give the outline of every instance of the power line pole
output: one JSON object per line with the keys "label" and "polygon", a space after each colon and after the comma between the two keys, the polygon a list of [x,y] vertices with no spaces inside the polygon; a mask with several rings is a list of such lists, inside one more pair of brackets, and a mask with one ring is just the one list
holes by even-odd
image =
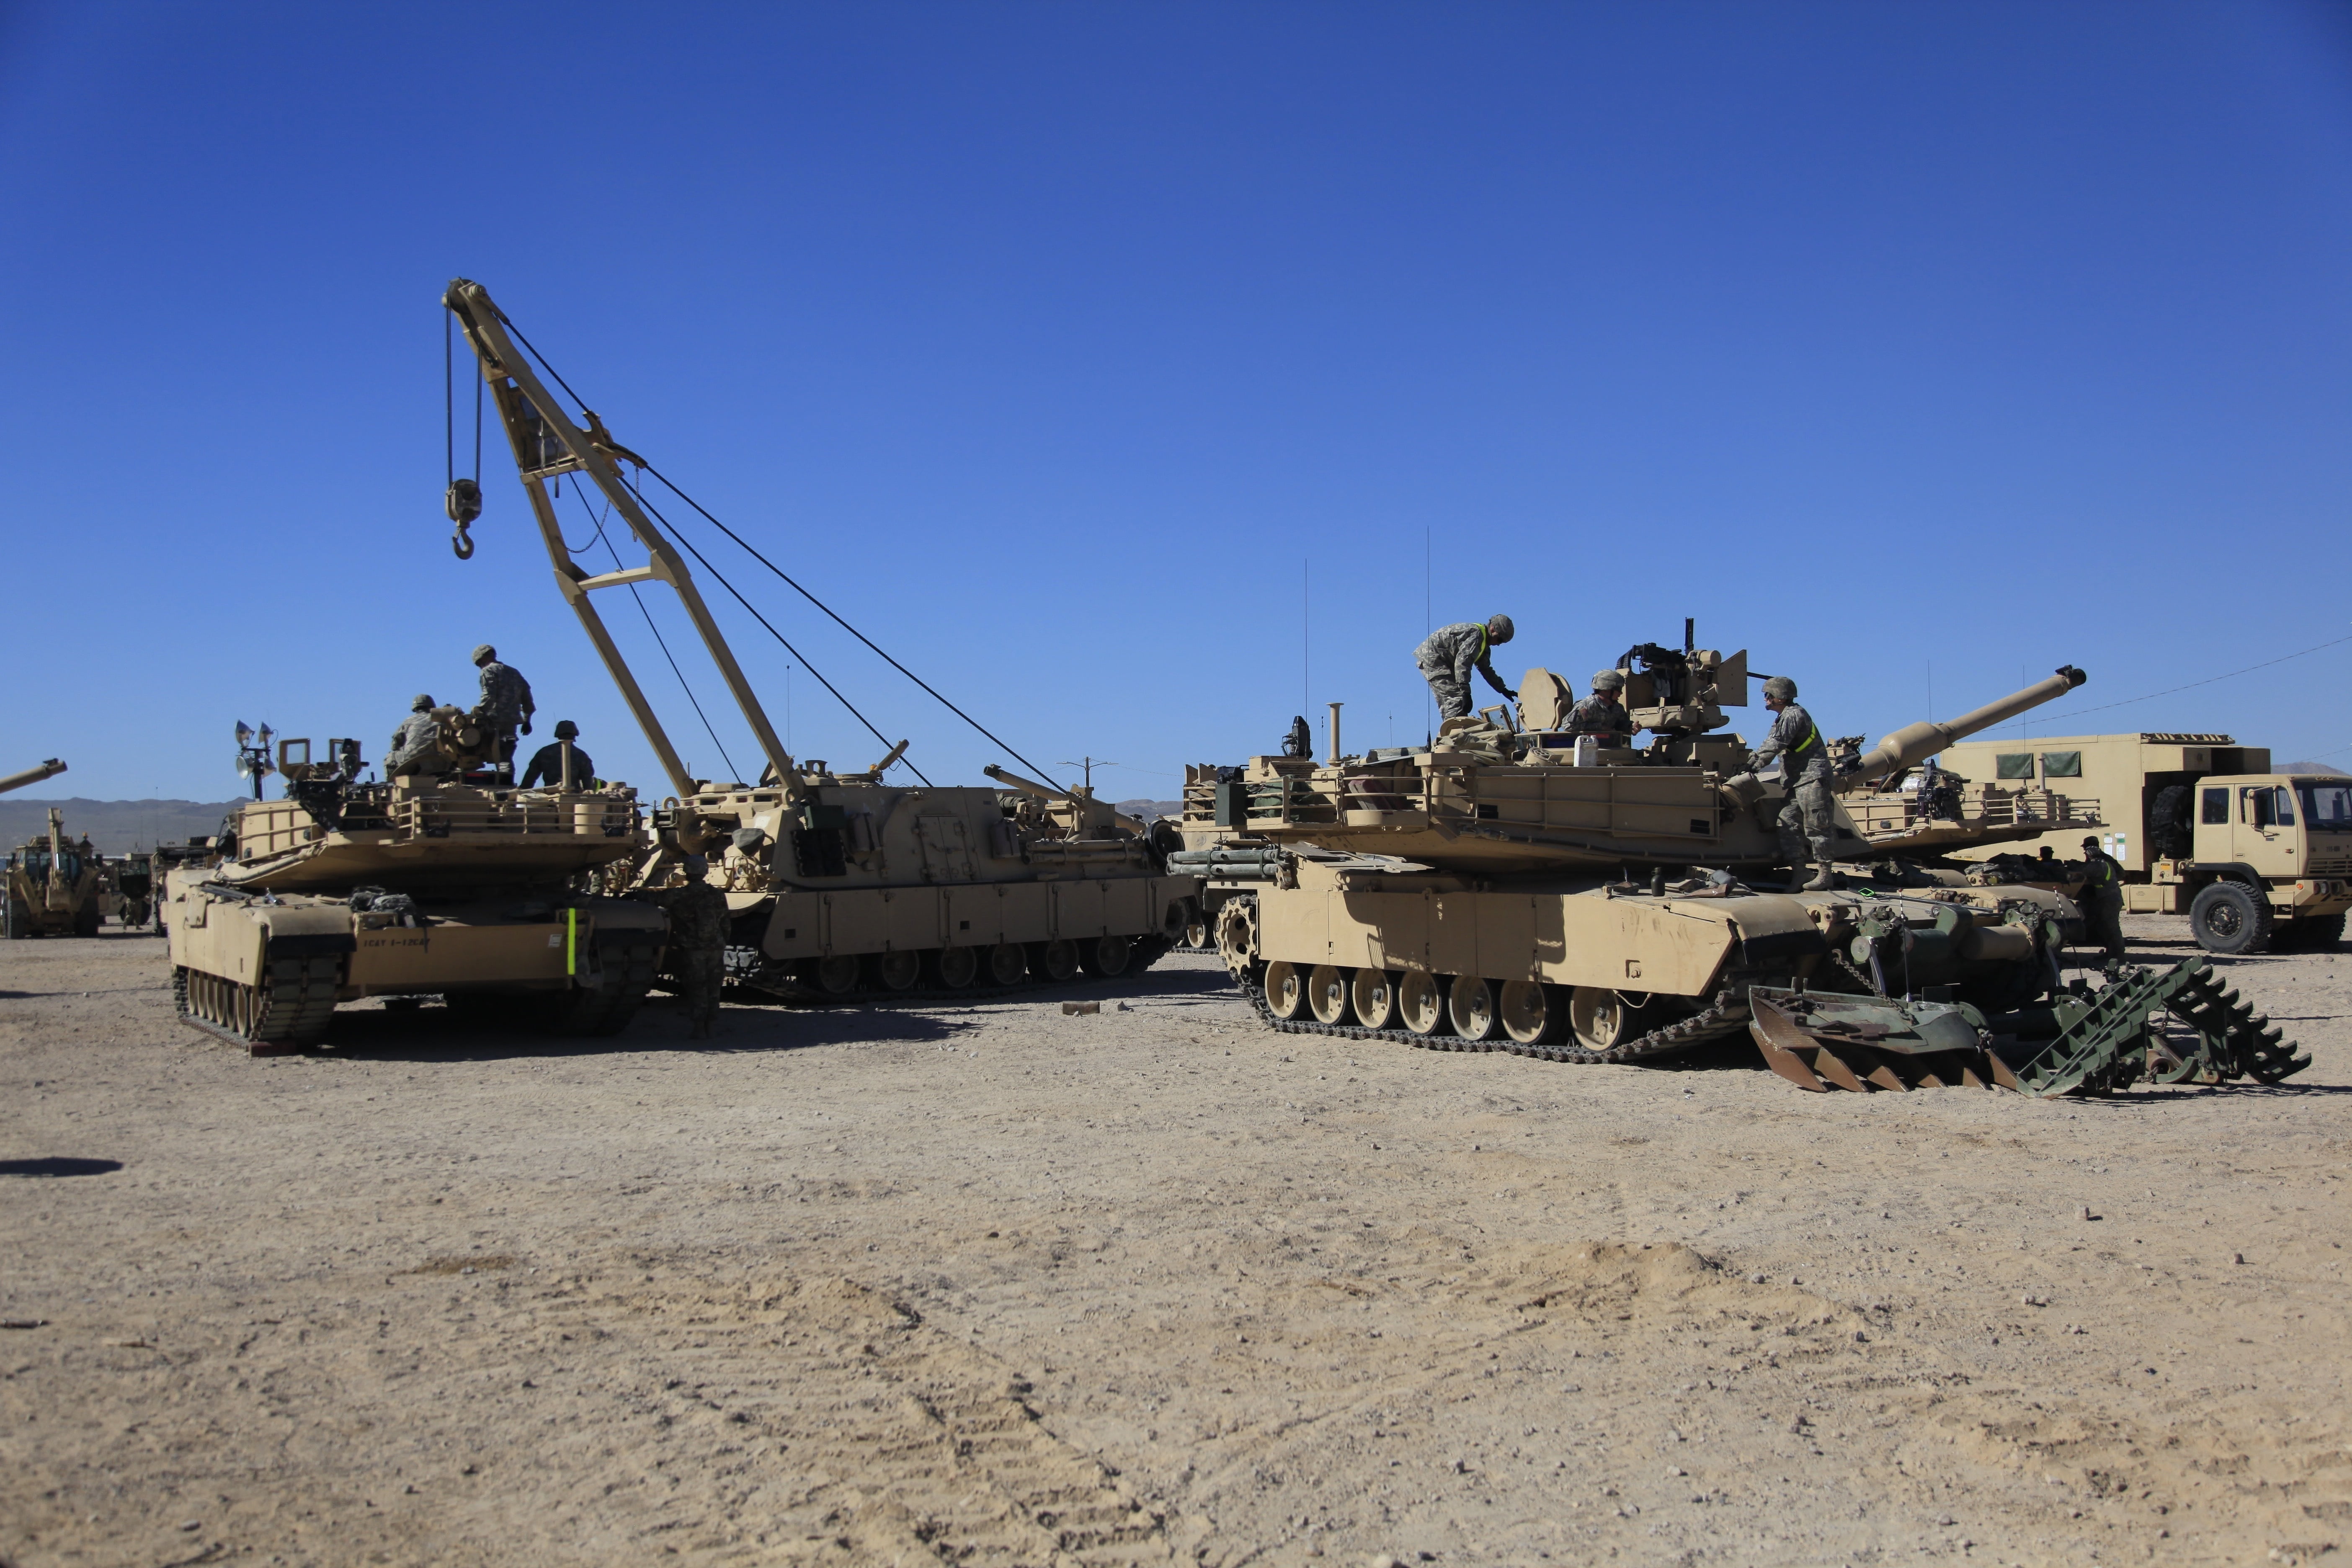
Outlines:
{"label": "power line pole", "polygon": [[1084,773],[1084,787],[1091,794],[1091,771],[1093,767],[1098,765],[1107,767],[1119,765],[1113,762],[1094,759],[1089,756],[1077,760],[1062,760],[1058,765],[1068,766],[1080,766]]}

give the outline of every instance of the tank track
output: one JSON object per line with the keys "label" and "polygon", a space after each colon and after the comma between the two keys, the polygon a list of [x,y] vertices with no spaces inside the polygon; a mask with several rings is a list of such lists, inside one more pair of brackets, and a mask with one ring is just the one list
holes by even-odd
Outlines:
{"label": "tank track", "polygon": [[791,1005],[815,1006],[855,1005],[921,1005],[1017,996],[1048,987],[1090,980],[1117,980],[1141,974],[1171,951],[1180,951],[1164,936],[1136,937],[1128,964],[1117,974],[1098,974],[1082,969],[1062,981],[1032,974],[1009,986],[973,984],[958,989],[922,984],[902,991],[869,986],[835,994],[806,984],[761,957],[739,962],[736,955],[747,950],[729,949],[726,979],[730,984],[742,986]]}
{"label": "tank track", "polygon": [[1456,1035],[1421,1035],[1406,1029],[1373,1029],[1358,1025],[1328,1024],[1311,1019],[1281,1019],[1274,1014],[1259,985],[1239,985],[1262,1022],[1277,1032],[1397,1042],[1423,1049],[1467,1052],[1503,1052],[1556,1062],[1583,1065],[1619,1065],[1672,1054],[1745,1030],[1750,1016],[1744,998],[1731,990],[1721,992],[1706,1008],[1606,1050],[1597,1050],[1571,1044],[1535,1045],[1518,1043],[1507,1037],[1474,1041]]}
{"label": "tank track", "polygon": [[307,1049],[322,1038],[334,1013],[341,959],[333,954],[272,960],[267,978],[257,987],[250,1028],[240,1029],[230,1019],[211,1017],[193,998],[192,993],[217,992],[217,998],[207,1005],[234,1006],[234,992],[246,988],[212,975],[194,975],[185,967],[174,966],[173,981],[174,1013],[180,1022],[248,1049],[255,1056],[287,1054]]}

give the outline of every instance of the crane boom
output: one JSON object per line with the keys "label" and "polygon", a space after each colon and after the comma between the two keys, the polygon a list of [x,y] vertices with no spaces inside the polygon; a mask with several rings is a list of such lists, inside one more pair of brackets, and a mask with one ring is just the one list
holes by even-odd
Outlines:
{"label": "crane boom", "polygon": [[[508,432],[520,477],[551,559],[559,589],[572,608],[681,797],[698,789],[590,598],[595,591],[648,582],[666,583],[675,591],[789,799],[796,802],[806,793],[795,768],[677,551],[619,476],[617,462],[638,458],[614,441],[593,412],[583,408],[589,428],[582,430],[548,390],[505,330],[506,318],[478,282],[457,278],[447,287],[442,302],[461,325]],[[600,490],[647,552],[647,563],[597,574],[574,561],[559,525],[548,483],[567,472],[583,475]]]}

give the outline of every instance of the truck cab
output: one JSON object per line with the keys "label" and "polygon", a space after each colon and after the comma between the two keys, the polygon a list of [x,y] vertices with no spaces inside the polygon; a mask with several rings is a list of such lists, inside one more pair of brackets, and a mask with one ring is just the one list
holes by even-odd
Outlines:
{"label": "truck cab", "polygon": [[2191,852],[2186,858],[2158,859],[2150,868],[2150,885],[2170,890],[2170,906],[2188,910],[2194,936],[2207,950],[2228,953],[2331,949],[2341,938],[2346,910],[2352,908],[2352,777],[2269,773],[2204,777],[2196,782]]}

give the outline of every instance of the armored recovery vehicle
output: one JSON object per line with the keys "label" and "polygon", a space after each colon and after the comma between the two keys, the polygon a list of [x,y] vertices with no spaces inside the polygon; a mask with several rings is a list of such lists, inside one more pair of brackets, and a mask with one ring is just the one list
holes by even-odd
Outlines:
{"label": "armored recovery vehicle", "polygon": [[32,838],[7,856],[5,918],[6,937],[16,939],[58,935],[95,936],[101,920],[100,894],[104,870],[103,858],[65,835],[60,808],[50,808],[47,834]]}
{"label": "armored recovery vehicle", "polygon": [[[709,879],[725,889],[733,922],[727,972],[737,984],[790,1002],[887,998],[1132,972],[1157,959],[1197,910],[1198,879],[1162,869],[1163,845],[1091,795],[992,769],[1002,789],[893,783],[885,776],[906,759],[904,740],[869,768],[845,771],[788,755],[669,534],[674,528],[622,474],[623,463],[669,485],[583,406],[576,416],[550,389],[482,285],[457,279],[443,299],[473,350],[505,429],[557,581],[676,790],[654,815],[658,846],[635,869],[636,886],[672,884],[687,854],[706,856]],[[601,590],[658,583],[673,588],[766,761],[761,780],[725,782],[691,777],[591,601]],[[646,552],[646,564],[597,572],[575,560],[558,523],[552,489],[566,474],[593,487]],[[479,500],[452,490],[461,555],[472,550],[463,532]]]}
{"label": "armored recovery vehicle", "polygon": [[488,734],[472,714],[448,707],[434,710],[439,739],[406,773],[383,783],[362,783],[359,742],[330,741],[326,759],[313,762],[308,739],[278,741],[277,769],[287,780],[288,796],[242,805],[211,863],[180,864],[166,873],[162,904],[181,1020],[267,1055],[301,1049],[321,1039],[339,1004],[366,997],[443,997],[451,1007],[554,1034],[608,1035],[625,1026],[654,981],[667,931],[667,916],[646,903],[581,892],[582,875],[636,854],[646,840],[633,789],[518,789],[484,783]]}

